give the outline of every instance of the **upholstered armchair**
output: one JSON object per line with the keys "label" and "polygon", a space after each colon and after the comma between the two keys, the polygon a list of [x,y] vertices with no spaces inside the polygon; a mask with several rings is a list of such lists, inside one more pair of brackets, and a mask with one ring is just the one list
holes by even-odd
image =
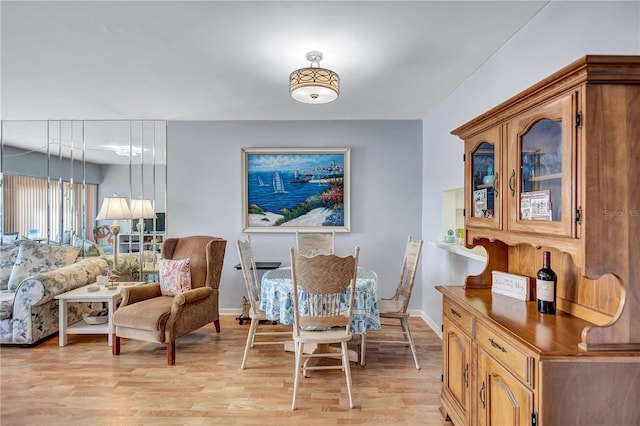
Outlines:
{"label": "upholstered armchair", "polygon": [[167,238],[161,246],[162,259],[180,260],[189,259],[191,289],[172,296],[164,295],[160,283],[145,284],[122,289],[122,303],[113,316],[114,331],[112,351],[115,356],[120,354],[120,337],[167,344],[168,365],[175,365],[175,340],[213,321],[216,331],[220,332],[219,317],[219,287],[226,245],[226,240],[220,238],[207,236],[191,236],[180,238]]}

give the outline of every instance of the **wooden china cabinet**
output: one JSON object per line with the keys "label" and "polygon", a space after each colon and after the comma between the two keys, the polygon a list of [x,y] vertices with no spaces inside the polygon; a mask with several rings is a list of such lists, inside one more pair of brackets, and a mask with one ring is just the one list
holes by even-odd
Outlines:
{"label": "wooden china cabinet", "polygon": [[[467,276],[464,286],[438,286],[443,296],[443,387],[441,396],[442,412],[457,425],[640,425],[640,207],[640,56],[586,56],[452,132],[465,142],[465,235],[467,247],[482,245],[487,251],[487,267],[477,276]],[[542,250],[551,251],[552,267],[557,274],[557,315],[546,315],[536,312],[535,273],[542,265]],[[493,270],[529,276],[531,300],[522,301],[491,292]]]}

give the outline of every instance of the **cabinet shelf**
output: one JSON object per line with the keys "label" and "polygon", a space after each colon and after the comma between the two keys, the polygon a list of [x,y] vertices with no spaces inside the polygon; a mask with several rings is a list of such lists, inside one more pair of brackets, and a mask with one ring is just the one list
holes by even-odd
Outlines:
{"label": "cabinet shelf", "polygon": [[552,173],[554,174],[549,174],[530,178],[529,181],[533,182],[544,181],[548,180],[561,179],[562,175],[561,173]]}
{"label": "cabinet shelf", "polygon": [[479,261],[486,262],[486,252],[484,252],[484,249],[478,246],[473,249],[469,249],[461,245],[457,244],[450,244],[444,243],[440,241],[434,240],[429,240],[428,244],[445,250],[455,254]]}
{"label": "cabinet shelf", "polygon": [[[118,234],[118,249],[120,253],[136,253],[140,252],[140,234]],[[142,235],[143,241],[142,248],[146,251],[159,251],[164,239],[164,233],[146,233]]]}

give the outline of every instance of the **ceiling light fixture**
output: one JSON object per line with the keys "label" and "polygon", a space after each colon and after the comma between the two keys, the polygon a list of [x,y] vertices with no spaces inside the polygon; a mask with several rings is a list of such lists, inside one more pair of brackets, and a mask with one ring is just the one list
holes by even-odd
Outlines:
{"label": "ceiling light fixture", "polygon": [[312,51],[307,53],[306,57],[311,63],[309,67],[299,69],[290,73],[290,93],[293,98],[301,102],[315,104],[327,103],[336,99],[339,94],[339,87],[340,79],[337,73],[319,66],[319,62],[323,59],[323,54],[318,51]]}

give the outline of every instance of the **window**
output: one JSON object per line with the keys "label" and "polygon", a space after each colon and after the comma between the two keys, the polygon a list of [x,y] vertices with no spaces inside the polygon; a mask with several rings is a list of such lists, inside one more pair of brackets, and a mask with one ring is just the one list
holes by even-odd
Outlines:
{"label": "window", "polygon": [[3,232],[17,232],[21,235],[36,238],[61,242],[63,231],[71,231],[76,234],[91,239],[95,215],[97,185],[65,182],[61,180],[51,180],[26,176],[10,175],[3,175],[2,187],[4,211]]}

